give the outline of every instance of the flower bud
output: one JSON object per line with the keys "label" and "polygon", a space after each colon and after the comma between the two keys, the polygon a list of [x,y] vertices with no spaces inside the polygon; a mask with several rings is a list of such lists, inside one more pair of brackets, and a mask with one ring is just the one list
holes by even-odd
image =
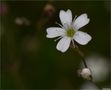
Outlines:
{"label": "flower bud", "polygon": [[91,80],[92,78],[91,72],[89,68],[83,68],[79,73],[81,77],[82,77],[87,80]]}

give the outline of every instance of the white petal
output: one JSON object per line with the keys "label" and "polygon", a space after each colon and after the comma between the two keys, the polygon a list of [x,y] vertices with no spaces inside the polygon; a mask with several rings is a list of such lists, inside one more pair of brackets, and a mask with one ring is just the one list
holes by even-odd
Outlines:
{"label": "white petal", "polygon": [[68,11],[61,10],[59,14],[60,19],[62,24],[64,25],[65,24],[71,25],[72,21],[72,13],[70,9],[66,10]]}
{"label": "white petal", "polygon": [[69,48],[71,40],[71,38],[67,37],[63,37],[58,43],[56,47],[57,49],[58,50],[62,52],[64,52]]}
{"label": "white petal", "polygon": [[75,41],[82,45],[86,45],[92,38],[89,34],[86,33],[81,31],[77,31],[74,36],[75,37],[73,37]]}
{"label": "white petal", "polygon": [[79,29],[84,26],[88,24],[90,20],[87,16],[87,14],[83,14],[78,17],[77,18],[73,23],[74,28],[78,30]]}
{"label": "white petal", "polygon": [[64,35],[65,34],[65,30],[61,28],[57,27],[52,27],[45,29],[47,30],[47,34],[46,37],[48,38],[52,38]]}

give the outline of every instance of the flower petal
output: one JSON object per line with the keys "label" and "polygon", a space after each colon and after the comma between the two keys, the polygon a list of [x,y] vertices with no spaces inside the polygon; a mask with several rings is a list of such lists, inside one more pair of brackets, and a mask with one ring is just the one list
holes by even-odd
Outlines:
{"label": "flower petal", "polygon": [[46,37],[48,38],[52,38],[64,35],[65,34],[65,30],[61,28],[57,27],[52,27],[45,29],[47,30],[47,34]]}
{"label": "flower petal", "polygon": [[81,31],[77,31],[74,36],[75,37],[73,37],[75,41],[82,45],[86,45],[92,38],[89,34],[86,33]]}
{"label": "flower petal", "polygon": [[63,37],[58,43],[56,47],[57,49],[58,50],[64,53],[69,47],[70,46],[71,38],[67,37]]}
{"label": "flower petal", "polygon": [[66,10],[68,11],[61,10],[59,14],[60,19],[63,26],[66,24],[71,25],[72,21],[72,13],[70,9]]}
{"label": "flower petal", "polygon": [[78,17],[77,18],[74,22],[73,20],[73,24],[74,28],[78,30],[79,29],[84,26],[88,24],[90,20],[87,16],[87,14],[83,14]]}

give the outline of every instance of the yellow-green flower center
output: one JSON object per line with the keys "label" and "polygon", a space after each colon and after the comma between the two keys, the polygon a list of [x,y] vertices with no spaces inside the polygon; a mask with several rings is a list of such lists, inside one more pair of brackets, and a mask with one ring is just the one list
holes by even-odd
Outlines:
{"label": "yellow-green flower center", "polygon": [[66,33],[68,37],[72,37],[71,38],[74,36],[75,32],[73,28],[68,28]]}

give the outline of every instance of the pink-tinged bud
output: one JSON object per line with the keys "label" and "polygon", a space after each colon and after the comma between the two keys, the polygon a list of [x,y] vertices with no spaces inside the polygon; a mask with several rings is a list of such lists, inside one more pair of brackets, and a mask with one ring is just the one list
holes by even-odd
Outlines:
{"label": "pink-tinged bud", "polygon": [[84,68],[80,71],[79,69],[79,75],[85,79],[87,80],[91,80],[92,79],[92,75],[90,69],[88,68]]}

